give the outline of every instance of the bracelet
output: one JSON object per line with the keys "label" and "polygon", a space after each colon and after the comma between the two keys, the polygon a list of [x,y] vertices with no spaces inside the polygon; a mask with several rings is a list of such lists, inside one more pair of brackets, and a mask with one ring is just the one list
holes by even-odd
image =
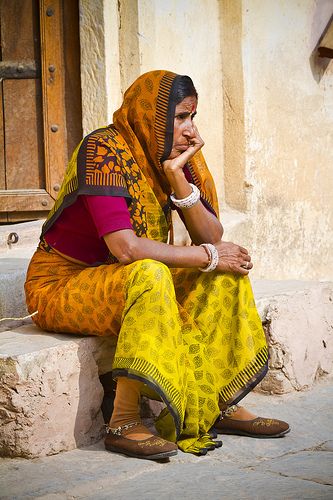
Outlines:
{"label": "bracelet", "polygon": [[216,269],[217,265],[218,265],[219,259],[218,251],[214,245],[209,243],[204,243],[199,246],[203,246],[205,250],[209,256],[209,261],[208,265],[204,268],[199,268],[200,271],[205,272],[210,272]]}
{"label": "bracelet", "polygon": [[200,191],[196,185],[190,183],[189,185],[191,186],[192,190],[191,194],[186,197],[187,198],[179,199],[175,198],[175,196],[173,192],[170,196],[171,201],[173,202],[175,206],[182,209],[186,209],[190,208],[196,204],[199,201],[200,197]]}

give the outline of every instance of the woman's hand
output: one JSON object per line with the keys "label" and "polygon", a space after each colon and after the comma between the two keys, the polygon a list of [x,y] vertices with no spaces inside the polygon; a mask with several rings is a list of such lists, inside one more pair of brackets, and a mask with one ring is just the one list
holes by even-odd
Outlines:
{"label": "woman's hand", "polygon": [[216,269],[217,271],[237,273],[243,275],[247,275],[253,266],[250,255],[246,249],[238,245],[231,242],[226,242],[220,241],[219,243],[215,243],[215,246],[218,251],[219,257],[219,261],[218,265]]}
{"label": "woman's hand", "polygon": [[[167,177],[172,176],[180,172],[182,173],[182,170],[185,165],[194,155],[197,152],[203,147],[204,143],[203,139],[201,137],[195,124],[192,121],[193,133],[187,144],[179,145],[179,149],[177,151],[177,144],[175,147],[176,155],[178,151],[178,155],[173,158],[165,160],[162,165],[165,173]],[[187,146],[188,146],[186,150],[182,151],[182,149]]]}

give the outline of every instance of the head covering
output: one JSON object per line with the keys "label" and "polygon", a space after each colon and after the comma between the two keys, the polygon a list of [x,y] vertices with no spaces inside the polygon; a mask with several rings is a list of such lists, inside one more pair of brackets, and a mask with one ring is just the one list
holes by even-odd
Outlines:
{"label": "head covering", "polygon": [[[134,157],[144,174],[163,208],[168,201],[168,197],[171,191],[170,186],[163,172],[162,161],[168,158],[172,148],[174,124],[174,117],[176,105],[177,86],[181,76],[163,69],[146,73],[139,77],[129,88],[125,93],[122,105],[113,115],[113,121],[115,126],[127,143]],[[190,170],[195,183],[199,188],[204,199],[218,216],[217,198],[214,183],[201,152],[198,152],[189,163]]]}
{"label": "head covering", "polygon": [[[65,178],[54,206],[50,212],[42,230],[42,237],[58,218],[64,209],[74,203],[79,194],[91,195],[120,196],[127,198],[133,227],[138,236],[150,236],[148,232],[148,213],[150,209],[147,204],[153,198],[159,206],[154,208],[162,211],[161,226],[168,228],[171,223],[171,205],[169,196],[171,189],[163,170],[162,162],[169,156],[172,148],[177,89],[180,76],[168,71],[159,70],[145,73],[134,82],[125,93],[122,105],[114,114],[114,124],[97,130],[85,137],[75,150],[67,168]],[[214,183],[201,152],[199,150],[187,164],[193,180],[200,190],[202,200],[218,217],[218,205]]]}

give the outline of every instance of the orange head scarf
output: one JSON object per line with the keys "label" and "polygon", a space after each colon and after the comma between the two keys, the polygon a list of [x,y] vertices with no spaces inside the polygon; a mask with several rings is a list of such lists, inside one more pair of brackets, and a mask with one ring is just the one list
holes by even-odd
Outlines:
{"label": "orange head scarf", "polygon": [[[176,104],[177,85],[180,77],[174,73],[162,70],[148,72],[142,75],[133,83],[125,93],[122,105],[113,115],[113,121],[115,126],[127,143],[136,162],[152,188],[163,209],[166,204],[170,193],[170,186],[164,174],[161,162],[168,157],[171,151],[173,139],[174,115]],[[202,197],[218,216],[218,209],[217,198],[214,183],[200,150],[189,162],[189,166],[194,182],[200,190]]]}

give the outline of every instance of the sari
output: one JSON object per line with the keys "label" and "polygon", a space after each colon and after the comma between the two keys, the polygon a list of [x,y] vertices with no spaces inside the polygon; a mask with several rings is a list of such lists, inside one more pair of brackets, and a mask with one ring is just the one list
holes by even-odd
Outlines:
{"label": "sari", "polygon": [[[66,206],[72,205],[80,194],[123,196],[128,199],[131,222],[137,236],[167,243],[171,227],[170,187],[163,172],[162,161],[168,157],[172,145],[173,123],[178,75],[165,71],[154,71],[141,76],[126,92],[122,106],[114,115],[114,123],[91,133],[78,145],[69,163],[59,196],[42,229],[41,243],[29,265],[25,287],[29,312],[39,311],[33,318],[43,330],[92,335],[117,335],[117,346],[112,368],[114,378],[125,376],[143,381],[154,397],[162,399],[166,406],[156,421],[156,428],[165,439],[176,442],[182,451],[197,453],[212,442],[208,432],[220,414],[219,403],[235,404],[260,381],[267,371],[268,350],[260,318],[257,312],[249,278],[228,273],[201,273],[198,269],[170,268],[158,261],[146,259],[122,266],[111,253],[106,261],[90,266],[71,260],[49,248],[42,238]],[[194,182],[200,190],[202,203],[218,216],[217,198],[213,181],[200,151],[191,160],[188,166]]]}

